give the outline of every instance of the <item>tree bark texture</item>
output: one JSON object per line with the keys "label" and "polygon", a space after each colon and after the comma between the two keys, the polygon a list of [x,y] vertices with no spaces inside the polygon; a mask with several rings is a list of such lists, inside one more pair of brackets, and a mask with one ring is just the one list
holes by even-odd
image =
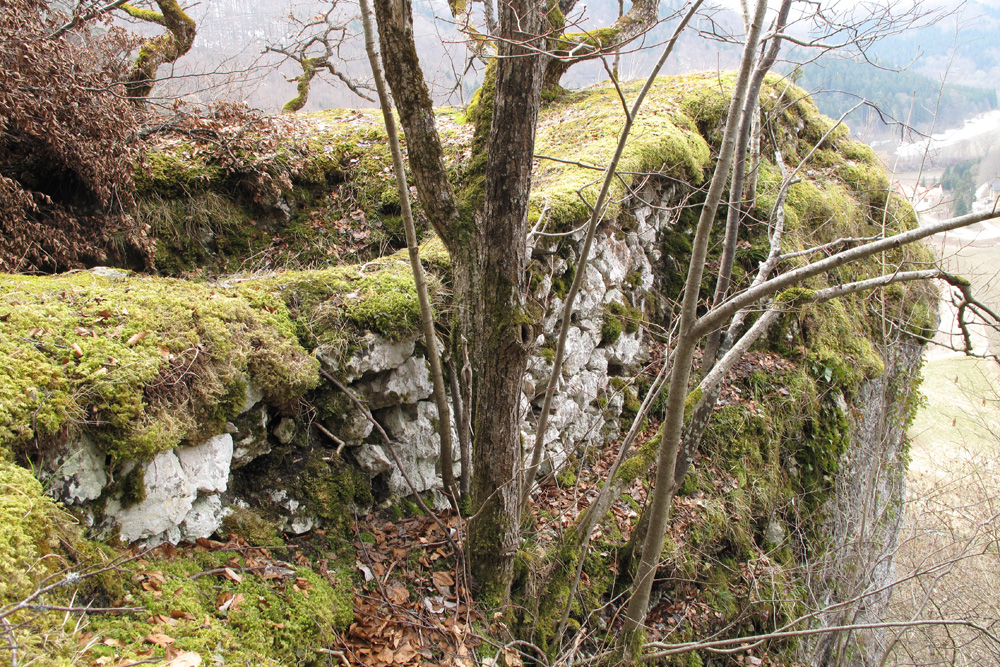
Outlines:
{"label": "tree bark texture", "polygon": [[520,544],[520,487],[522,451],[520,428],[521,388],[538,315],[526,309],[528,208],[535,138],[543,74],[543,57],[526,47],[540,46],[545,4],[537,0],[515,0],[500,4],[499,29],[501,34],[487,151],[483,203],[474,213],[472,239],[461,265],[469,271],[467,277],[456,281],[456,296],[471,346],[472,366],[476,373],[473,388],[473,452],[472,495],[474,518],[471,523],[469,549],[473,572],[488,598],[506,601],[513,572],[514,556]]}
{"label": "tree bark texture", "polygon": [[474,154],[460,199],[456,199],[445,168],[431,101],[417,60],[409,1],[376,0],[375,6],[386,73],[406,133],[411,171],[425,213],[449,249],[452,260],[455,339],[468,341],[471,365],[474,371],[471,408],[473,428],[472,493],[473,516],[469,537],[470,566],[486,602],[502,602],[508,598],[515,554],[520,542],[519,494],[522,453],[520,430],[521,385],[538,316],[526,308],[527,219],[536,126],[540,104],[544,57],[539,52],[546,5],[540,0],[516,0],[500,4],[498,54],[477,122]]}

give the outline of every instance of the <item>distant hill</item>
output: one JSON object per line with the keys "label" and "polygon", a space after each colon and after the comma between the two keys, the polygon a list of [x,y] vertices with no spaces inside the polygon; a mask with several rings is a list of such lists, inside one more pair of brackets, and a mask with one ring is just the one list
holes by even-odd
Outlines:
{"label": "distant hill", "polygon": [[797,71],[797,83],[812,94],[821,111],[836,119],[863,100],[878,107],[878,111],[867,105],[853,113],[847,121],[857,135],[869,140],[899,133],[897,124],[907,122],[919,132],[927,133],[961,125],[964,120],[974,115],[997,108],[998,98],[996,89],[946,83],[943,88],[938,80],[911,70],[878,69],[869,64],[840,59],[824,58]]}

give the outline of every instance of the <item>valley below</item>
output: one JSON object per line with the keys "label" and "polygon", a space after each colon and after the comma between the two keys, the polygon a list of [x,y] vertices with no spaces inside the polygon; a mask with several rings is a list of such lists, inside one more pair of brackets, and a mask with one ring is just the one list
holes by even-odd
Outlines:
{"label": "valley below", "polygon": [[[902,622],[939,618],[955,620],[956,625],[919,625],[906,630],[896,638],[893,665],[930,664],[981,665],[998,663],[997,647],[984,640],[978,627],[991,627],[1000,617],[998,527],[1000,504],[1000,467],[996,462],[1000,429],[997,361],[971,358],[948,348],[962,343],[948,295],[942,294],[940,331],[925,353],[922,390],[927,399],[911,426],[911,460],[907,474],[906,517],[896,562],[898,585],[895,589],[891,620]],[[947,269],[971,279],[984,303],[995,309],[1000,302],[1000,243],[993,229],[969,230],[934,239],[933,245]],[[996,354],[1000,349],[1000,333],[980,325],[971,330],[974,347],[981,353]]]}

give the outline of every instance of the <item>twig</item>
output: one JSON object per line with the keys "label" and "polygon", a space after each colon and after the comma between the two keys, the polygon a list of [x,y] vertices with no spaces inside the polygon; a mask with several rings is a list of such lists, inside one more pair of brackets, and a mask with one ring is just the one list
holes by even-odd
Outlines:
{"label": "twig", "polygon": [[341,451],[346,445],[344,441],[340,439],[320,424],[314,421],[314,426],[322,433],[338,445],[336,452],[339,455]]}

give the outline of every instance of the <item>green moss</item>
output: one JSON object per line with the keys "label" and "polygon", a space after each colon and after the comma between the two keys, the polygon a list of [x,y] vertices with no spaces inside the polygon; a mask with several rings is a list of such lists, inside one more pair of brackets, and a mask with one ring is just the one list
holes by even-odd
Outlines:
{"label": "green moss", "polygon": [[35,439],[42,443],[60,439],[83,413],[100,426],[90,436],[117,461],[141,460],[186,441],[202,439],[238,412],[245,377],[262,389],[270,400],[282,403],[300,396],[317,382],[316,363],[295,340],[288,311],[260,301],[252,304],[234,291],[194,283],[127,276],[115,279],[86,272],[48,277],[0,276],[0,350],[11,360],[0,374],[0,448],[19,449]]}
{"label": "green moss", "polygon": [[606,314],[603,320],[601,332],[601,336],[600,345],[613,345],[620,338],[622,331],[622,326],[621,321],[617,318]]}
{"label": "green moss", "polygon": [[220,531],[220,535],[237,535],[244,539],[250,544],[256,546],[263,546],[282,545],[284,541],[278,526],[274,521],[269,520],[258,512],[250,508],[235,507],[223,520]]}
{"label": "green moss", "polygon": [[[82,539],[78,522],[63,511],[52,499],[45,495],[40,484],[29,471],[0,456],[0,607],[24,600],[47,577],[53,576],[46,583],[64,583],[34,602],[68,606],[74,601],[91,597],[93,590],[108,577],[81,579],[67,574],[88,564],[98,562],[105,557],[100,548]],[[72,623],[64,623],[64,613],[39,613],[40,610],[28,609],[6,617],[7,628],[0,656],[9,655],[8,643],[13,640],[18,646],[20,660],[25,664],[71,664],[79,647]]]}
{"label": "green moss", "polygon": [[[126,599],[147,609],[141,616],[129,618],[100,617],[92,620],[91,631],[116,641],[120,659],[138,659],[151,648],[142,638],[155,633],[166,633],[175,640],[171,647],[178,651],[191,651],[203,656],[225,654],[227,662],[252,665],[288,664],[313,665],[325,664],[325,657],[317,649],[327,647],[333,634],[346,628],[353,617],[352,607],[353,595],[349,581],[335,576],[323,577],[307,567],[297,568],[292,577],[285,579],[266,579],[247,571],[237,583],[205,572],[229,563],[230,554],[223,552],[187,552],[177,560],[155,557],[132,564],[131,589]],[[157,584],[147,591],[139,585],[154,573]],[[236,598],[224,611],[217,601]],[[171,613],[178,617],[169,624],[158,619],[171,618]],[[154,654],[162,653],[163,649],[154,647]]]}
{"label": "green moss", "polygon": [[[366,507],[372,504],[370,484],[358,469],[348,465],[326,450],[301,448],[292,445],[276,448],[269,454],[253,461],[245,468],[234,490],[237,494],[244,493],[251,496],[261,489],[280,488],[302,505],[306,514],[319,518],[325,527],[334,532],[346,526],[355,506]],[[278,517],[273,507],[265,505],[253,509],[267,522],[274,522]]]}
{"label": "green moss", "polygon": [[135,180],[137,195],[155,195],[162,197],[175,197],[186,196],[206,191],[223,173],[221,168],[211,163],[205,154],[195,150],[194,144],[178,144],[168,151],[151,151],[146,154],[143,162],[135,170]]}

